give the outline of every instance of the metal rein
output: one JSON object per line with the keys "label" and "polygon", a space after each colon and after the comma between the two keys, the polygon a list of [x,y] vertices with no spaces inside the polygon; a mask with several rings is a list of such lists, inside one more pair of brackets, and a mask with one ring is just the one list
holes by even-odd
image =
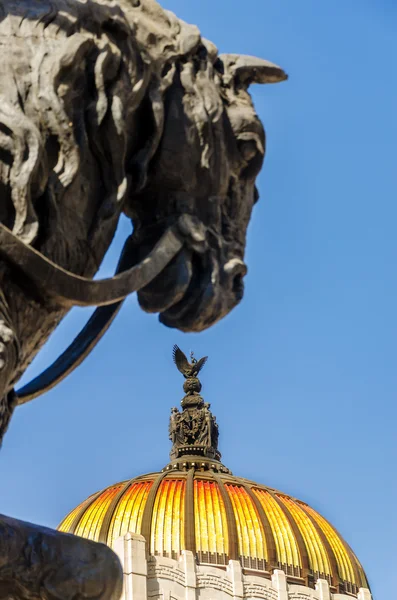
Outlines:
{"label": "metal rein", "polygon": [[177,223],[168,229],[145,259],[133,266],[129,265],[128,238],[125,244],[114,277],[98,280],[93,280],[78,276],[58,266],[36,250],[19,239],[7,228],[0,223],[0,254],[9,262],[22,271],[43,295],[50,298],[58,304],[65,307],[80,306],[94,306],[98,307],[84,327],[69,346],[56,361],[30,382],[16,391],[18,405],[29,402],[55,386],[74,370],[88,356],[107,330],[119,311],[125,298],[132,293],[141,289],[150,283],[180,251],[185,243]]}

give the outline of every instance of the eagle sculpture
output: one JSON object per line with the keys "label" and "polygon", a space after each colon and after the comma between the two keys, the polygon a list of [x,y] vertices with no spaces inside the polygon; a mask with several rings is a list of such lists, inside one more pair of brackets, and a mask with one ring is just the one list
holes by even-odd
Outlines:
{"label": "eagle sculpture", "polygon": [[206,356],[197,361],[194,357],[193,353],[191,353],[191,362],[189,362],[186,356],[180,349],[177,345],[174,345],[173,350],[173,358],[176,366],[186,379],[193,377],[197,377],[198,373],[202,370],[209,356]]}

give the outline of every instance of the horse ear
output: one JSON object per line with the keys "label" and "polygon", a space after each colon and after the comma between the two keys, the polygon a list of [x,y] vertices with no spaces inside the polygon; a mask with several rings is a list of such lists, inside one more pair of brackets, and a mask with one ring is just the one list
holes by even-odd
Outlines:
{"label": "horse ear", "polygon": [[238,82],[247,87],[254,83],[264,84],[271,83],[277,83],[286,80],[288,77],[282,68],[266,60],[250,56],[235,54],[221,54],[219,57],[223,73],[223,79],[226,84],[230,84],[232,80]]}

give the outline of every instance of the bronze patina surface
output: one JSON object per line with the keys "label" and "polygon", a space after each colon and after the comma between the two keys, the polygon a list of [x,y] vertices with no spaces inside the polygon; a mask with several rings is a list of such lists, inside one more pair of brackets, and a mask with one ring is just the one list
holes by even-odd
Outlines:
{"label": "bronze patina surface", "polygon": [[[142,310],[159,313],[162,324],[188,332],[205,330],[232,310],[243,297],[244,258],[246,231],[257,196],[255,182],[265,155],[265,134],[247,89],[251,83],[273,83],[287,79],[283,69],[262,59],[232,54],[218,55],[215,45],[201,37],[197,28],[183,22],[153,0],[0,0],[0,444],[15,408],[48,390],[79,365],[107,330],[126,296],[136,290]],[[48,599],[115,598],[120,590],[121,570],[110,549],[1,516],[0,521],[0,598]],[[14,385],[70,308],[76,305],[94,305],[99,308],[70,347],[43,374],[16,394]],[[131,220],[132,232],[127,240],[114,277],[101,281],[92,281],[110,245],[122,213]],[[194,408],[207,418],[208,408],[199,404]],[[216,448],[213,423],[209,447]]]}

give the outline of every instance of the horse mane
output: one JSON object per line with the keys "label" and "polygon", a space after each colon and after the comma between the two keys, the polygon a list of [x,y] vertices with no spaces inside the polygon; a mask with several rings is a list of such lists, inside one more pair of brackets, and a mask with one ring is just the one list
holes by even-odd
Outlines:
{"label": "horse mane", "polygon": [[[55,220],[65,191],[93,156],[103,175],[104,186],[102,203],[91,231],[91,240],[95,243],[96,230],[100,236],[101,221],[108,214],[119,216],[130,182],[128,167],[134,164],[134,189],[141,189],[145,184],[148,165],[160,142],[164,123],[164,96],[174,79],[176,69],[180,74],[180,80],[195,115],[205,163],[205,127],[207,122],[218,119],[223,110],[219,92],[220,79],[214,69],[217,53],[215,46],[203,39],[195,26],[187,25],[170,12],[162,9],[155,0],[122,0],[117,3],[110,0],[61,0],[31,4],[26,0],[3,0],[0,5],[5,15],[0,22],[0,39],[3,67],[0,78],[0,189],[5,198],[0,219],[21,239],[31,245],[39,237],[42,215],[52,214]],[[146,97],[150,103],[154,126],[150,138],[139,140],[136,154],[127,166],[128,141],[134,112]],[[58,233],[62,235],[62,223],[57,220]]]}

